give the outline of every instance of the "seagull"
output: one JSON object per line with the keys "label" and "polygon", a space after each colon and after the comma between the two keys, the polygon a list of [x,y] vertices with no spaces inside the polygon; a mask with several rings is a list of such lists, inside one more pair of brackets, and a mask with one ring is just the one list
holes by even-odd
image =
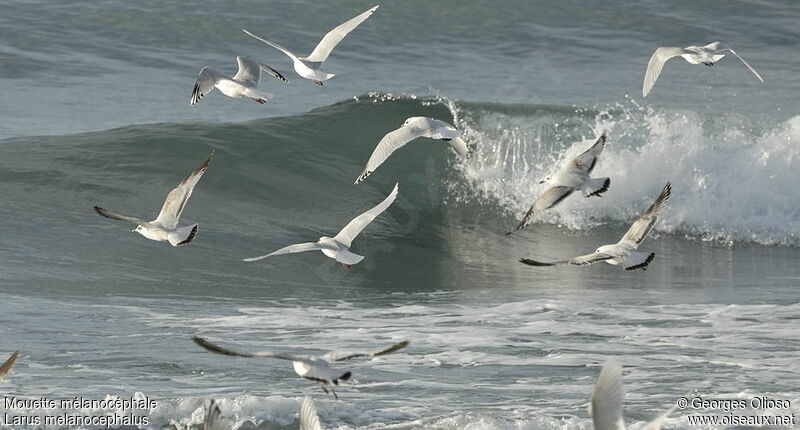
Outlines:
{"label": "seagull", "polygon": [[395,184],[393,191],[379,204],[350,221],[336,236],[332,238],[325,236],[321,237],[317,242],[309,242],[291,245],[280,249],[269,254],[245,259],[242,261],[251,262],[258,261],[271,256],[285,254],[319,250],[329,257],[335,259],[348,268],[353,265],[358,263],[365,257],[349,251],[352,241],[379,215],[383,212],[395,201],[398,191],[398,184]]}
{"label": "seagull", "polygon": [[205,413],[203,425],[203,430],[212,430],[221,429],[223,426],[218,426],[219,420],[221,416],[221,411],[217,402],[213,398],[205,403]]}
{"label": "seagull", "polygon": [[323,62],[327,59],[331,52],[342,40],[345,36],[373,14],[373,12],[378,9],[379,5],[377,5],[372,8],[338,26],[327,33],[321,40],[310,55],[306,57],[299,57],[279,44],[261,38],[244,29],[242,31],[254,38],[282,52],[292,59],[295,71],[302,77],[312,81],[316,84],[322,86],[324,81],[331,79],[336,75],[319,70]]}
{"label": "seagull", "polygon": [[578,265],[583,266],[603,261],[613,265],[622,265],[626,270],[645,269],[655,257],[655,252],[634,252],[653,227],[665,205],[671,193],[671,185],[668,181],[656,200],[632,225],[618,243],[599,247],[594,253],[573,258],[569,260],[550,262],[543,262],[527,259],[520,259],[522,263],[533,266]]}
{"label": "seagull", "polygon": [[194,188],[206,170],[213,156],[213,150],[207,158],[169,193],[158,216],[155,220],[148,222],[139,219],[118,214],[94,205],[95,212],[104,217],[133,223],[138,225],[133,231],[140,234],[148,239],[158,241],[167,241],[173,246],[181,246],[190,243],[196,236],[198,229],[198,223],[178,228],[178,221]]}
{"label": "seagull", "polygon": [[[604,132],[591,147],[576,157],[561,170],[550,182],[551,186],[541,195],[536,199],[519,224],[514,230],[507,233],[509,235],[524,228],[532,222],[534,216],[557,205],[575,191],[580,189],[585,197],[600,196],[608,190],[611,182],[609,177],[593,178],[590,175],[596,165],[598,157],[604,149],[607,139]],[[539,183],[548,182],[546,180]]]}
{"label": "seagull", "polygon": [[710,67],[725,56],[722,52],[728,51],[735,56],[762,82],[765,82],[758,72],[732,49],[718,40],[705,46],[690,46],[685,48],[673,47],[660,47],[655,50],[649,61],[646,72],[643,85],[643,97],[647,96],[659,76],[666,61],[674,57],[681,57],[691,64],[703,64]]}
{"label": "seagull", "polygon": [[360,183],[376,169],[395,151],[411,141],[420,137],[424,137],[446,141],[463,157],[468,157],[468,148],[465,142],[460,138],[461,132],[446,122],[431,118],[423,117],[412,117],[407,119],[401,127],[385,135],[377,145],[360,176],[356,179],[355,184]]}
{"label": "seagull", "polygon": [[260,64],[246,57],[236,56],[239,70],[232,78],[222,73],[205,66],[200,72],[196,81],[189,104],[191,106],[196,104],[216,87],[225,95],[234,98],[247,97],[258,103],[264,104],[274,95],[257,89],[260,79],[262,70],[282,81],[287,82],[286,78],[277,71],[265,64]]}
{"label": "seagull", "polygon": [[[612,358],[604,365],[596,382],[591,400],[589,412],[592,417],[595,430],[625,430],[622,413],[623,405],[622,367],[618,361]],[[659,430],[667,416],[677,408],[674,406],[645,426],[643,430]]]}
{"label": "seagull", "polygon": [[7,375],[20,354],[20,351],[15,351],[0,367],[0,381],[2,381]]}
{"label": "seagull", "polygon": [[313,402],[309,397],[305,397],[302,402],[299,414],[299,430],[323,430]]}
{"label": "seagull", "polygon": [[329,363],[343,361],[355,358],[368,358],[390,354],[406,347],[410,342],[402,341],[382,350],[375,352],[353,353],[344,354],[332,352],[321,356],[296,356],[266,352],[247,353],[234,351],[214,344],[204,338],[193,336],[193,341],[210,352],[230,356],[250,358],[273,358],[291,361],[296,374],[306,379],[319,383],[324,392],[339,399],[331,385],[338,385],[340,380],[345,381],[352,376],[351,372],[332,368]]}

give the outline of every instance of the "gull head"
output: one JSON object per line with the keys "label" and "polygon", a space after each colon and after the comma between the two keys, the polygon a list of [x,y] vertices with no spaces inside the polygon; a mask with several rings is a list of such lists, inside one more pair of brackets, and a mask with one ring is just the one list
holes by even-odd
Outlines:
{"label": "gull head", "polygon": [[142,226],[140,225],[136,225],[138,226],[131,231],[134,233],[141,232],[142,230]]}

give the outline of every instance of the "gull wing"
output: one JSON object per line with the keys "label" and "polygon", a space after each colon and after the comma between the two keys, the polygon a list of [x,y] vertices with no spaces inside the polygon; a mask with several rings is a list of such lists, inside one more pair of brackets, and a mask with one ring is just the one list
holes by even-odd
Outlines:
{"label": "gull wing", "polygon": [[597,159],[604,149],[607,139],[607,138],[604,132],[591,147],[576,157],[573,161],[574,168],[591,173],[596,165]]}
{"label": "gull wing", "polygon": [[660,47],[655,50],[650,59],[647,67],[643,85],[642,96],[646,97],[653,87],[661,72],[666,61],[674,57],[682,55],[686,51],[682,48],[672,47]]}
{"label": "gull wing", "polygon": [[269,74],[279,80],[285,83],[289,81],[281,74],[281,73],[269,66],[265,64],[261,63],[259,65],[262,71],[263,71]]}
{"label": "gull wing", "polygon": [[229,79],[227,76],[213,69],[206,67],[204,67],[200,72],[194,85],[189,104],[191,106],[196,104],[206,95],[212,91],[220,80]]}
{"label": "gull wing", "polygon": [[540,266],[571,265],[586,266],[601,261],[612,259],[614,256],[602,253],[594,253],[581,256],[568,260],[564,260],[552,262],[544,262],[528,259],[519,259],[521,263],[533,266]]}
{"label": "gull wing", "polygon": [[260,64],[246,57],[241,56],[237,56],[238,70],[233,79],[242,83],[253,87],[257,86],[260,80],[261,70]]}
{"label": "gull wing", "polygon": [[373,352],[351,353],[340,353],[332,352],[322,357],[326,360],[338,362],[339,361],[343,361],[355,358],[366,358],[390,354],[400,350],[408,346],[410,341],[402,341],[382,350]]}
{"label": "gull wing", "polygon": [[266,258],[271,256],[278,255],[303,252],[326,249],[327,247],[317,242],[308,242],[304,243],[290,245],[268,254],[256,257],[246,258],[242,261],[251,262],[258,261]]}
{"label": "gull wing", "polygon": [[126,216],[118,214],[97,206],[94,206],[93,208],[95,212],[104,217],[112,219],[130,222],[134,224],[146,226],[150,224],[149,223],[140,219]]}
{"label": "gull wing", "polygon": [[307,363],[313,365],[312,361],[306,358],[272,353],[267,351],[250,353],[234,351],[215,344],[210,342],[204,338],[193,336],[192,340],[201,347],[211,352],[218,354],[237,357],[252,358],[273,358]]}
{"label": "gull wing", "polygon": [[654,419],[647,423],[645,427],[641,430],[660,430],[663,423],[672,412],[674,412],[677,407],[678,406],[674,406],[669,409]]}
{"label": "gull wing", "polygon": [[213,150],[200,165],[194,170],[169,193],[158,216],[154,222],[168,229],[172,229],[176,228],[180,217],[192,193],[194,188],[206,170],[214,154]]}
{"label": "gull wing", "polygon": [[215,430],[223,428],[218,425],[218,421],[221,415],[221,411],[217,403],[213,398],[205,403],[205,413],[203,425],[203,430]]}
{"label": "gull wing", "polygon": [[324,36],[315,48],[312,53],[303,59],[311,62],[320,63],[324,62],[332,51],[345,36],[373,14],[373,12],[378,9],[379,5],[377,5],[372,8],[353,18],[341,24],[330,31]]}
{"label": "gull wing", "polygon": [[2,381],[7,375],[20,354],[20,351],[15,351],[0,367],[0,381]]}
{"label": "gull wing", "polygon": [[313,402],[309,397],[305,397],[302,402],[299,414],[299,430],[323,430]]}
{"label": "gull wing", "polygon": [[622,415],[623,399],[622,367],[617,360],[612,358],[606,362],[602,369],[595,385],[591,401],[591,416],[596,430],[624,430],[624,423]]}
{"label": "gull wing", "polygon": [[671,185],[668,181],[655,201],[632,225],[619,242],[629,242],[633,243],[635,247],[642,242],[653,227],[671,194]]}
{"label": "gull wing", "polygon": [[764,82],[764,80],[758,72],[747,62],[732,49],[727,45],[719,41],[715,41],[705,47],[719,52],[727,51],[734,55],[762,82]]}
{"label": "gull wing", "polygon": [[513,231],[507,233],[507,235],[515,232],[524,228],[532,222],[533,217],[540,212],[551,208],[558,204],[575,191],[575,189],[567,186],[555,186],[551,187],[536,199],[519,224]]}
{"label": "gull wing", "polygon": [[398,192],[398,184],[396,183],[392,191],[382,202],[358,216],[349,222],[333,239],[349,247],[351,246],[352,242],[374,219],[388,208],[396,199]]}
{"label": "gull wing", "polygon": [[426,136],[429,131],[423,128],[405,124],[399,128],[386,134],[380,141],[371,155],[363,171],[355,181],[356,184],[361,182],[375,170],[395,151],[416,138]]}
{"label": "gull wing", "polygon": [[284,47],[278,44],[259,37],[244,29],[242,29],[243,32],[256,39],[282,52],[289,57],[294,61],[299,61],[300,59],[293,53]]}

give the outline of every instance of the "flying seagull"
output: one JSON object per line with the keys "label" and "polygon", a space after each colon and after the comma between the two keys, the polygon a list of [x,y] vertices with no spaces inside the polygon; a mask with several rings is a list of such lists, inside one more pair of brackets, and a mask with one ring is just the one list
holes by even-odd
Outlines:
{"label": "flying seagull", "polygon": [[139,219],[115,213],[94,205],[95,212],[104,217],[133,223],[138,225],[133,231],[140,234],[148,239],[158,241],[167,241],[173,246],[181,246],[190,243],[196,236],[198,229],[197,223],[188,226],[178,227],[179,218],[191,195],[194,188],[206,170],[213,156],[213,150],[207,158],[169,193],[157,218],[149,222]]}
{"label": "flying seagull", "polygon": [[579,155],[564,167],[550,182],[550,187],[536,199],[519,224],[514,230],[506,234],[511,234],[524,228],[532,222],[534,217],[540,213],[555,206],[577,190],[581,190],[585,197],[600,196],[609,189],[611,180],[607,177],[593,178],[590,175],[597,163],[597,159],[604,149],[607,139],[606,135],[602,134],[591,147]]}
{"label": "flying seagull", "polygon": [[351,372],[337,369],[330,366],[330,362],[338,362],[356,358],[368,358],[390,354],[406,347],[410,342],[403,341],[377,352],[349,353],[345,354],[332,352],[321,356],[296,356],[266,352],[247,353],[234,351],[212,343],[205,339],[194,336],[193,341],[208,351],[219,354],[238,357],[253,358],[273,358],[291,361],[296,374],[306,379],[319,383],[326,394],[331,394],[338,399],[337,395],[331,385],[338,385],[340,380],[345,381],[352,376]]}
{"label": "flying seagull", "polygon": [[299,414],[299,430],[323,430],[313,402],[309,397],[305,397],[302,402]]}
{"label": "flying seagull", "polygon": [[750,66],[747,62],[728,46],[719,41],[715,41],[705,46],[690,46],[685,48],[673,47],[660,47],[655,50],[649,61],[646,72],[643,85],[643,98],[648,95],[660,74],[665,63],[671,58],[680,56],[691,64],[703,64],[707,66],[712,66],[726,55],[721,52],[729,52],[735,56],[762,82],[765,82],[758,72]]}
{"label": "flying seagull", "polygon": [[225,95],[234,98],[247,97],[258,103],[263,104],[274,96],[270,93],[258,90],[257,87],[260,81],[262,70],[282,81],[287,82],[283,75],[267,65],[258,63],[246,57],[237,56],[238,72],[232,78],[212,68],[205,67],[201,70],[195,83],[189,104],[191,106],[196,104],[216,87]]}
{"label": "flying seagull", "polygon": [[468,148],[465,142],[460,138],[461,132],[451,125],[443,121],[425,117],[412,117],[407,119],[401,127],[385,135],[374,150],[363,171],[356,180],[355,184],[360,183],[376,169],[395,151],[411,141],[420,137],[424,137],[446,141],[463,157],[468,157]]}
{"label": "flying seagull", "polygon": [[383,212],[395,201],[398,191],[398,184],[396,184],[392,192],[379,204],[350,221],[336,236],[332,238],[325,236],[321,237],[317,242],[309,242],[291,245],[278,250],[266,255],[244,259],[247,263],[261,260],[271,256],[285,254],[319,250],[329,257],[335,259],[347,267],[359,263],[364,257],[349,251],[353,240],[379,215]]}
{"label": "flying seagull", "polygon": [[[592,417],[595,430],[625,430],[622,413],[623,405],[623,394],[622,367],[618,361],[612,358],[607,361],[597,379],[591,400],[589,413]],[[659,430],[666,417],[675,410],[674,406],[667,411],[646,425],[643,430]]]}
{"label": "flying seagull", "polygon": [[594,253],[573,258],[569,260],[550,262],[543,262],[527,259],[520,259],[522,263],[533,266],[578,265],[583,266],[603,261],[613,265],[622,265],[626,270],[645,269],[655,257],[655,252],[634,252],[655,224],[671,193],[671,185],[668,181],[656,200],[632,225],[618,243],[599,247]]}
{"label": "flying seagull", "polygon": [[203,425],[203,430],[215,430],[222,429],[222,425],[219,425],[219,421],[221,416],[221,411],[217,402],[213,398],[205,403],[205,413]]}
{"label": "flying seagull", "polygon": [[310,55],[306,57],[299,57],[279,44],[261,38],[244,29],[245,33],[282,52],[292,59],[295,71],[302,77],[322,86],[324,81],[329,80],[336,75],[324,72],[319,69],[331,52],[344,37],[369,17],[374,11],[378,9],[379,5],[377,5],[372,8],[338,26],[327,33],[321,40]]}
{"label": "flying seagull", "polygon": [[0,367],[0,381],[2,381],[7,375],[20,354],[20,351],[15,351]]}

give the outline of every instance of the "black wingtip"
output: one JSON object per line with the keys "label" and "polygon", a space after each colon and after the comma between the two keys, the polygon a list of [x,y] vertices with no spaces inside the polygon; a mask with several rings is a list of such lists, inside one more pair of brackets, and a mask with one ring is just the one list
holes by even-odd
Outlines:
{"label": "black wingtip", "polygon": [[518,261],[520,262],[527,265],[541,267],[548,266],[552,266],[552,264],[548,263],[541,262],[534,260],[522,258]]}
{"label": "black wingtip", "polygon": [[626,268],[627,271],[639,269],[646,270],[647,266],[652,262],[655,256],[655,252],[651,252],[644,262],[640,264]]}
{"label": "black wingtip", "polygon": [[601,188],[591,193],[586,196],[588,198],[593,196],[597,196],[599,197],[609,189],[611,181],[610,178],[606,178]]}
{"label": "black wingtip", "polygon": [[181,246],[189,244],[195,237],[196,236],[198,231],[199,225],[195,225],[189,235],[186,239],[178,243],[178,246]]}

